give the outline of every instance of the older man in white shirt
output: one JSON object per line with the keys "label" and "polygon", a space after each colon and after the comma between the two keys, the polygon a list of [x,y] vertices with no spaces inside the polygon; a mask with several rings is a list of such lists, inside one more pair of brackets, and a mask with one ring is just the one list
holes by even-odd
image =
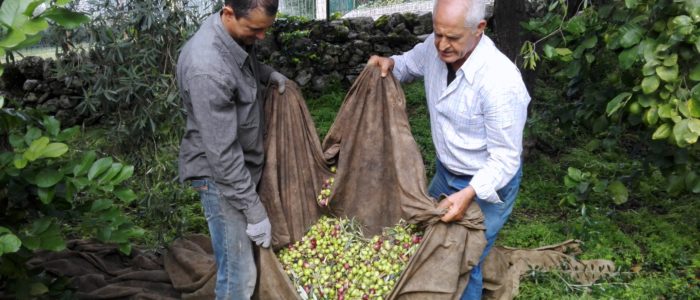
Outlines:
{"label": "older man in white shirt", "polygon": [[[523,130],[527,115],[527,108],[530,98],[519,71],[515,65],[497,49],[491,39],[484,35],[485,23],[485,0],[436,0],[433,16],[434,32],[424,41],[406,53],[389,58],[372,56],[367,63],[380,66],[384,77],[390,70],[402,83],[422,76],[424,80],[431,122],[431,131],[437,154],[436,173],[429,187],[429,194],[437,199],[442,194],[449,195],[442,204],[449,211],[441,218],[445,223],[462,219],[467,208],[473,201],[477,202],[485,216],[486,236],[488,243],[481,258],[482,263],[492,246],[498,233],[510,215],[518,192],[522,174],[521,161]],[[461,299],[481,299],[482,281],[481,263],[472,270],[469,283]]]}

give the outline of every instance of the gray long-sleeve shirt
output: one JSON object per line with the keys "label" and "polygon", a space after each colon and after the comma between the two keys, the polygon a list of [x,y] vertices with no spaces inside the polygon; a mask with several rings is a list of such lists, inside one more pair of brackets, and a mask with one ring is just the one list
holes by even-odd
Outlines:
{"label": "gray long-sleeve shirt", "polygon": [[209,178],[215,181],[220,191],[220,197],[244,213],[249,224],[261,222],[267,215],[256,191],[256,185],[260,179],[264,160],[263,145],[263,88],[261,80],[267,82],[273,69],[256,61],[254,46],[247,52],[228,34],[218,13],[209,17],[182,49],[177,64],[177,81],[187,117],[186,130],[181,143],[179,158],[179,177],[182,182],[197,178]]}

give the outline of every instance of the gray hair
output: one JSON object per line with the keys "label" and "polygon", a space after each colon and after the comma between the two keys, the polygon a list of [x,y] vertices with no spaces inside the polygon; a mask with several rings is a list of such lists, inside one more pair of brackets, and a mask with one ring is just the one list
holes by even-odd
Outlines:
{"label": "gray hair", "polygon": [[[487,4],[493,4],[494,0],[462,0],[467,8],[467,13],[465,17],[465,27],[475,28],[481,20],[485,20],[487,16]],[[435,15],[435,11],[440,0],[435,0],[433,10],[433,15]]]}

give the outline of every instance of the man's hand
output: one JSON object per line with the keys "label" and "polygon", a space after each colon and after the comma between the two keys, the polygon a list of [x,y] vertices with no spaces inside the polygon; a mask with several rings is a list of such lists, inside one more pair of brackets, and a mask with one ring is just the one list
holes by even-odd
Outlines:
{"label": "man's hand", "polygon": [[264,248],[269,248],[271,241],[271,225],[267,217],[263,220],[255,224],[248,224],[247,226],[246,233],[252,241],[256,243],[256,245],[261,246]]}
{"label": "man's hand", "polygon": [[475,192],[471,186],[469,186],[464,189],[451,195],[442,202],[449,202],[450,206],[448,211],[441,219],[442,221],[447,223],[461,220],[464,216],[467,209],[473,200],[475,196]]}
{"label": "man's hand", "polygon": [[284,93],[286,88],[285,86],[288,79],[287,77],[286,77],[282,74],[276,71],[275,71],[270,74],[270,81],[276,83],[278,86],[278,91],[281,95],[282,94]]}
{"label": "man's hand", "polygon": [[367,65],[375,65],[380,67],[381,73],[381,77],[386,77],[388,73],[389,72],[393,69],[394,65],[394,60],[390,58],[374,55],[372,56],[371,56],[367,63]]}

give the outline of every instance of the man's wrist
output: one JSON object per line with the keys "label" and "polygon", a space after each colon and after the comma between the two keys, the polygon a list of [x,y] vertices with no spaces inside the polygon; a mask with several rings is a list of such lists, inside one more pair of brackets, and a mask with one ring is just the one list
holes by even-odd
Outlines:
{"label": "man's wrist", "polygon": [[254,204],[247,208],[244,212],[245,217],[248,224],[255,224],[259,223],[268,217],[264,206],[261,201],[257,199]]}

